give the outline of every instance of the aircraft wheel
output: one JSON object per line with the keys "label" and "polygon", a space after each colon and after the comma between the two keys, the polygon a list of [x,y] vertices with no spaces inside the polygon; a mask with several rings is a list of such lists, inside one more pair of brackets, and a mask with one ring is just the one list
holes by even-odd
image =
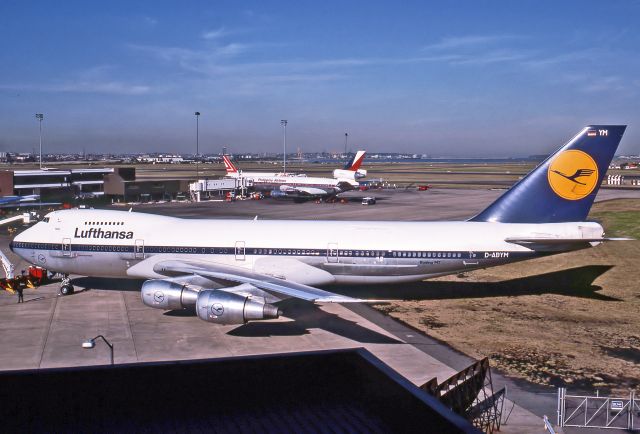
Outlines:
{"label": "aircraft wheel", "polygon": [[66,296],[74,293],[74,288],[72,285],[68,284],[61,286],[61,287],[60,291],[62,295]]}

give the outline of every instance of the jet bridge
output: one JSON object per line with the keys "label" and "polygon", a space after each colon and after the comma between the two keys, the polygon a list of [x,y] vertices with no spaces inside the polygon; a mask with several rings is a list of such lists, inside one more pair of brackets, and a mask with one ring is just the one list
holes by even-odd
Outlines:
{"label": "jet bridge", "polygon": [[[4,253],[0,249],[0,260],[5,275],[4,279],[0,279],[0,287],[13,292],[13,286],[15,278],[15,267]],[[22,214],[0,220],[0,226],[2,226],[21,221],[24,224],[29,224],[35,219],[35,213],[22,213]]]}
{"label": "jet bridge", "polygon": [[3,226],[12,223],[16,222],[21,221],[25,224],[29,224],[34,220],[35,216],[33,213],[23,213],[23,214],[7,218],[0,220],[0,226]]}
{"label": "jet bridge", "polygon": [[247,190],[253,187],[253,180],[245,177],[239,177],[237,178],[226,178],[214,180],[199,180],[193,183],[189,184],[190,195],[193,201],[198,202],[202,200],[211,199],[217,196],[221,198],[224,193],[232,191],[235,192],[240,190],[242,197]]}

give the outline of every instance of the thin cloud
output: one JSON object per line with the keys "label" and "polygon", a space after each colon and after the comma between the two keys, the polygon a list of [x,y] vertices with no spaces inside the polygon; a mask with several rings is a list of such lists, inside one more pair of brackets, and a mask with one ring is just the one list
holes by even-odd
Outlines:
{"label": "thin cloud", "polygon": [[124,95],[135,96],[148,94],[152,92],[152,87],[145,85],[134,85],[116,81],[108,82],[79,82],[70,82],[47,84],[38,85],[28,84],[0,84],[0,89],[9,90],[71,93],[94,93],[118,95]]}
{"label": "thin cloud", "polygon": [[432,51],[466,48],[492,44],[517,37],[513,35],[470,35],[468,36],[463,36],[447,37],[440,40],[440,42],[423,47],[423,50],[428,51]]}
{"label": "thin cloud", "polygon": [[48,92],[71,93],[90,93],[133,96],[149,94],[155,91],[151,86],[144,84],[136,83],[132,83],[112,78],[113,72],[117,68],[111,65],[98,65],[93,67],[76,72],[73,79],[33,84],[8,84],[0,85],[1,89]]}
{"label": "thin cloud", "polygon": [[542,56],[530,59],[524,62],[523,61],[523,66],[534,68],[539,68],[552,67],[564,63],[588,59],[598,55],[597,49],[585,49],[583,50],[579,50],[567,52],[549,56]]}
{"label": "thin cloud", "polygon": [[201,36],[203,39],[210,40],[218,39],[225,36],[229,35],[230,31],[229,33],[224,27],[220,27],[220,28],[203,32]]}
{"label": "thin cloud", "polygon": [[285,71],[298,74],[307,71],[314,71],[339,68],[355,68],[376,65],[397,65],[413,63],[434,63],[441,62],[478,63],[499,61],[498,56],[514,58],[515,54],[493,53],[490,58],[476,59],[470,55],[442,54],[426,56],[412,56],[399,58],[393,57],[372,57],[332,59],[308,59],[277,61],[251,62],[238,61],[236,57],[249,51],[256,46],[248,44],[230,43],[225,45],[221,45],[199,50],[177,47],[168,47],[131,44],[128,48],[139,51],[168,62],[174,62],[182,68],[194,72],[210,75],[248,73],[252,72],[265,74],[274,71]]}
{"label": "thin cloud", "polygon": [[483,53],[479,53],[474,55],[459,56],[459,58],[451,61],[452,64],[465,65],[483,65],[495,63],[514,62],[526,61],[532,55],[526,52],[510,50],[496,50]]}
{"label": "thin cloud", "polygon": [[581,89],[583,92],[588,93],[613,92],[626,91],[627,87],[624,82],[622,78],[618,76],[606,76],[593,79],[583,85]]}
{"label": "thin cloud", "polygon": [[426,60],[430,58],[434,61],[441,61],[448,64],[457,66],[466,65],[470,66],[475,65],[484,65],[496,63],[510,63],[523,62],[531,58],[534,54],[529,50],[517,49],[510,47],[501,47],[505,42],[523,38],[521,36],[513,35],[468,35],[466,36],[453,36],[442,38],[439,42],[423,47],[422,51],[428,53],[432,53],[432,56],[427,56]]}
{"label": "thin cloud", "polygon": [[634,87],[633,83],[626,81],[623,77],[616,75],[601,75],[593,72],[588,74],[582,73],[565,73],[558,76],[555,82],[565,85],[569,85],[580,92],[589,94],[598,93],[617,93],[626,96],[635,96]]}

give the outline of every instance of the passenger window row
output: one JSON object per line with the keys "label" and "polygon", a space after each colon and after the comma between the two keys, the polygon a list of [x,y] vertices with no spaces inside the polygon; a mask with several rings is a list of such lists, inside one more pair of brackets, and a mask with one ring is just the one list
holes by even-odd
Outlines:
{"label": "passenger window row", "polygon": [[412,258],[461,258],[462,254],[458,252],[393,252],[392,257]]}
{"label": "passenger window row", "polygon": [[312,249],[253,249],[253,254],[262,255],[273,255],[271,254],[280,255],[303,255],[307,256],[309,255],[318,256],[322,253],[318,250]]}

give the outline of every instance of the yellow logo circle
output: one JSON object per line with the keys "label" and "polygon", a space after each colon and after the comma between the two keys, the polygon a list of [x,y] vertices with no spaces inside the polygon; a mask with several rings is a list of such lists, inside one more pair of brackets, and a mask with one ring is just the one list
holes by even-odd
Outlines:
{"label": "yellow logo circle", "polygon": [[550,186],[557,195],[568,200],[578,200],[584,198],[592,192],[596,185],[599,178],[598,168],[593,158],[585,152],[578,150],[568,150],[563,152],[554,159],[549,166],[547,175]]}

